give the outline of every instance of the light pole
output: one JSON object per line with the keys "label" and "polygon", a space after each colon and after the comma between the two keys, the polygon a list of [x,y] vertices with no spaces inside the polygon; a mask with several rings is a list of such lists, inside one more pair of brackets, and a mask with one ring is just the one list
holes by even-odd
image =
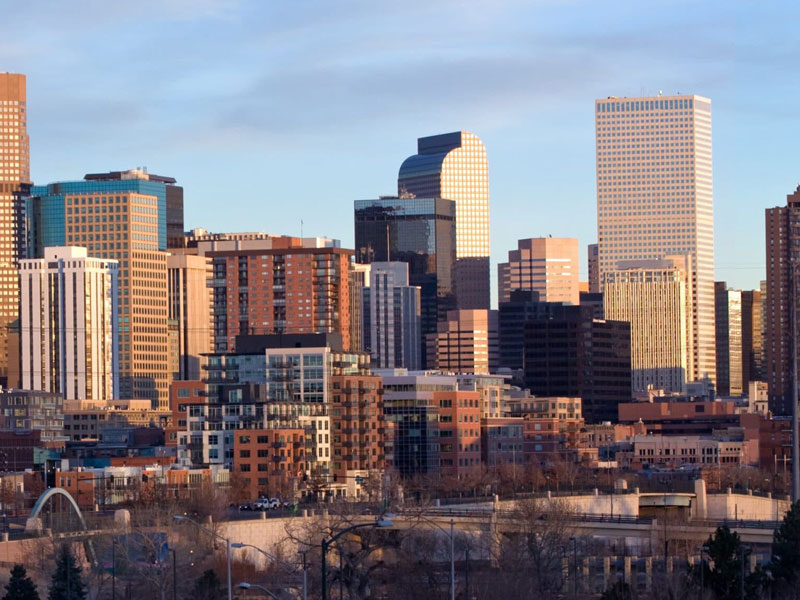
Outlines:
{"label": "light pole", "polygon": [[344,529],[328,540],[323,539],[321,543],[321,553],[322,557],[321,568],[322,590],[322,600],[328,600],[327,585],[327,562],[326,557],[329,547],[337,540],[344,535],[357,529],[369,527],[379,527],[383,528],[392,526],[392,521],[386,518],[382,518],[373,523],[356,524]]}
{"label": "light pole", "polygon": [[449,535],[450,547],[450,599],[455,600],[455,567],[454,536],[454,519],[450,518],[450,529],[449,533],[443,528],[430,519],[424,519],[430,524],[444,533]]}
{"label": "light pole", "polygon": [[[288,569],[293,572],[297,572],[297,566],[293,564],[278,558],[258,547],[253,545],[235,542],[231,544],[231,548],[237,549],[246,548],[250,548],[255,550],[263,555],[268,559]],[[303,594],[304,600],[307,600],[307,591],[305,573],[305,569],[304,567]],[[305,561],[305,554],[304,559]]]}
{"label": "light pole", "polygon": [[573,585],[573,594],[576,599],[578,596],[578,575],[577,552],[577,537],[571,537],[570,540],[573,544],[573,562],[574,566]]}
{"label": "light pole", "polygon": [[188,517],[183,515],[174,515],[173,519],[177,521],[184,520],[191,523],[200,529],[219,539],[225,541],[226,545],[227,571],[227,576],[228,600],[233,600],[231,573],[231,552],[230,554],[231,545],[230,540],[220,535],[214,531],[205,527],[199,523]]}
{"label": "light pole", "polygon": [[262,591],[267,595],[275,600],[279,600],[278,596],[266,588],[262,586],[256,584],[252,584],[247,582],[241,582],[238,586],[239,588],[247,590],[253,588],[258,589]]}

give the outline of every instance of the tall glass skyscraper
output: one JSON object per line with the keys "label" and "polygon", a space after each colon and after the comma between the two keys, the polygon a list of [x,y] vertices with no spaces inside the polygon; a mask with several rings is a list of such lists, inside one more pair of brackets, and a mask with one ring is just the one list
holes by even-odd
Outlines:
{"label": "tall glass skyscraper", "polygon": [[[355,201],[355,239],[356,263],[363,263],[400,261],[408,264],[408,285],[421,287],[421,334],[436,333],[438,320],[445,317],[447,312],[455,307],[453,288],[453,269],[455,262],[456,232],[456,207],[453,201],[440,198],[385,198]],[[426,366],[425,345],[422,344],[422,364]]]}
{"label": "tall glass skyscraper", "polygon": [[9,359],[18,362],[19,349],[15,347],[9,350],[9,326],[18,319],[18,262],[25,254],[24,217],[24,203],[23,198],[31,184],[29,153],[29,140],[27,132],[26,77],[21,74],[0,73],[0,385],[16,385],[16,381],[8,382]]}
{"label": "tall glass skyscraper", "polygon": [[696,95],[631,98],[609,98],[595,101],[596,131],[598,235],[600,281],[606,272],[615,269],[619,261],[661,259],[669,255],[686,255],[692,257],[692,343],[687,378],[690,382],[707,376],[714,380],[716,375],[711,116],[711,100]]}
{"label": "tall glass skyscraper", "polygon": [[400,167],[398,178],[398,193],[399,197],[440,197],[454,201],[456,209],[456,270],[454,278],[458,307],[466,309],[488,309],[490,304],[490,253],[489,220],[489,171],[486,151],[480,139],[472,133],[462,131],[418,138],[418,153],[406,159]]}

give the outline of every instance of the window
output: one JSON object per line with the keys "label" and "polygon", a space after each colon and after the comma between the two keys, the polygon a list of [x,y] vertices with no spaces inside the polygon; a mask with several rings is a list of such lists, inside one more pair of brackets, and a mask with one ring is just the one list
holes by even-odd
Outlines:
{"label": "window", "polygon": [[246,463],[241,465],[240,466],[240,471],[243,472],[250,472],[251,470],[251,465]]}
{"label": "window", "polygon": [[250,450],[240,450],[240,458],[250,458]]}

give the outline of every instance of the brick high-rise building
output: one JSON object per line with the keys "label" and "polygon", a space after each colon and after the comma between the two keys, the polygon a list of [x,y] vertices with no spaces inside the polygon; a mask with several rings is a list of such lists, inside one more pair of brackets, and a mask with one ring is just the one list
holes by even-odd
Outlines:
{"label": "brick high-rise building", "polygon": [[490,305],[489,172],[486,150],[480,139],[472,133],[461,131],[418,139],[418,153],[406,159],[401,166],[398,175],[398,195],[402,198],[427,198],[438,197],[454,201],[456,208],[456,254],[455,279],[458,308],[469,309],[488,309]]}
{"label": "brick high-rise building", "polygon": [[18,355],[17,337],[13,335],[9,344],[9,327],[18,319],[18,261],[26,256],[24,197],[31,186],[29,140],[27,128],[26,77],[21,74],[0,73],[0,240],[0,338],[0,384],[7,385],[9,361]]}
{"label": "brick high-rise building", "polygon": [[169,349],[167,262],[167,196],[183,193],[167,189],[175,185],[175,180],[134,169],[130,170],[86,175],[83,181],[58,182],[32,188],[28,204],[30,248],[38,258],[44,256],[44,248],[51,246],[80,246],[87,248],[89,257],[119,260],[119,293],[118,297],[120,398],[149,398],[154,408],[167,409],[169,405],[169,384],[172,377]]}
{"label": "brick high-rise building", "polygon": [[600,277],[623,260],[661,259],[670,255],[689,255],[692,259],[693,310],[692,315],[692,350],[687,378],[691,382],[706,377],[715,378],[714,270],[711,113],[711,100],[695,95],[632,98],[609,98],[595,101],[596,132],[598,235]]}
{"label": "brick high-rise building", "polygon": [[214,352],[230,352],[235,350],[235,338],[239,335],[341,333],[345,349],[350,349],[351,317],[350,310],[351,302],[349,290],[352,251],[339,248],[338,241],[325,238],[297,238],[286,236],[272,236],[247,242],[216,242],[208,248],[198,245],[198,251],[212,259],[213,275],[211,282],[213,290]]}
{"label": "brick high-rise building", "polygon": [[508,252],[508,262],[498,264],[498,294],[499,302],[509,301],[511,292],[517,290],[528,290],[538,292],[541,300],[547,302],[562,302],[579,305],[579,259],[578,240],[574,238],[560,238],[546,237],[519,240],[517,249]]}
{"label": "brick high-rise building", "polygon": [[800,254],[800,185],[794,192],[787,196],[787,205],[765,210],[766,226],[766,296],[765,313],[766,317],[765,338],[765,374],[769,389],[770,408],[775,414],[788,415],[792,413],[792,363],[793,345],[797,347],[792,334],[792,310],[800,309],[800,295],[797,291],[799,281],[797,267]]}

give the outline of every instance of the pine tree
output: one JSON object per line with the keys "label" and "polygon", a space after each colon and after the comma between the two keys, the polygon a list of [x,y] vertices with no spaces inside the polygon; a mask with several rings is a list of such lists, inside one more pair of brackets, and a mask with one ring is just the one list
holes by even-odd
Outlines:
{"label": "pine tree", "polygon": [[85,600],[87,597],[87,590],[82,575],[82,569],[77,563],[68,545],[64,544],[59,550],[56,560],[56,569],[52,576],[51,585],[48,596],[48,600]]}
{"label": "pine tree", "polygon": [[190,598],[193,600],[219,600],[225,596],[225,592],[223,590],[221,581],[214,570],[208,568],[196,581]]}
{"label": "pine tree", "polygon": [[785,590],[794,590],[800,580],[800,502],[795,502],[785,515],[782,523],[774,532],[772,548],[772,555],[769,570],[777,588]]}
{"label": "pine tree", "polygon": [[27,576],[26,571],[23,565],[15,565],[11,570],[11,577],[8,583],[5,587],[6,593],[2,600],[40,600],[36,587],[32,580]]}

